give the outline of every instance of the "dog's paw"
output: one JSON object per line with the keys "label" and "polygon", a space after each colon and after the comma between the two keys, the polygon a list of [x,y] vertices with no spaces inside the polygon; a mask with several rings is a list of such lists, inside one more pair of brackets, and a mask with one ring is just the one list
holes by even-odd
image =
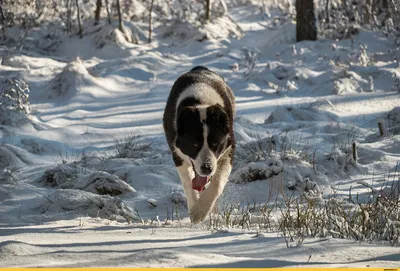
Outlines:
{"label": "dog's paw", "polygon": [[205,219],[208,215],[210,212],[212,208],[212,206],[198,204],[198,202],[192,209],[190,212],[190,218],[192,223],[197,224],[205,220]]}

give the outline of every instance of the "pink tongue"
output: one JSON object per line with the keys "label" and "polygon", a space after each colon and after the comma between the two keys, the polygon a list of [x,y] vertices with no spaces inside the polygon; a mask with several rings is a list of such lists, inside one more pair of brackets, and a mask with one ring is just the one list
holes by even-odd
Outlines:
{"label": "pink tongue", "polygon": [[205,176],[207,177],[198,176],[197,173],[194,179],[192,179],[192,189],[196,190],[200,192],[202,191],[204,187],[208,182],[210,178],[211,177]]}

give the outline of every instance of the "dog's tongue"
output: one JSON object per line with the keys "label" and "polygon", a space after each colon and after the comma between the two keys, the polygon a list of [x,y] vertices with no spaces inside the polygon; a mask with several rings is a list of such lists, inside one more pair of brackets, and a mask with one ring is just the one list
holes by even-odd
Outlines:
{"label": "dog's tongue", "polygon": [[204,187],[208,182],[210,178],[209,176],[203,177],[196,174],[195,173],[195,177],[196,178],[192,179],[192,189],[196,190],[200,192],[204,189]]}

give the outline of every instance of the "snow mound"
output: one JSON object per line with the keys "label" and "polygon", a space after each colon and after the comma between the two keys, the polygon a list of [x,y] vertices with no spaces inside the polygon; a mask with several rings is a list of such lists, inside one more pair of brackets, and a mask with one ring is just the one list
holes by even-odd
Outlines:
{"label": "snow mound", "polygon": [[176,191],[177,192],[172,192],[172,193],[159,198],[158,200],[152,198],[148,198],[147,201],[150,206],[154,208],[156,208],[160,206],[165,209],[165,205],[173,204],[178,205],[180,204],[181,206],[186,207],[186,198],[184,194],[182,192]]}
{"label": "snow mound", "polygon": [[50,58],[46,59],[45,59],[38,57],[23,55],[15,55],[11,54],[2,57],[2,65],[12,67],[26,69],[40,69],[46,67],[54,67],[61,68],[64,66],[63,63]]}
{"label": "snow mound", "polygon": [[7,125],[16,127],[21,125],[21,123],[25,123],[29,122],[28,116],[31,111],[29,99],[29,94],[30,90],[28,84],[24,80],[16,78],[6,79],[1,80],[0,85],[0,125]]}
{"label": "snow mound", "polygon": [[48,185],[62,189],[77,189],[102,195],[108,195],[115,196],[130,192],[136,192],[135,189],[115,175],[113,175],[103,171],[92,172],[92,171],[73,164],[61,164],[55,168],[46,170],[43,176],[39,180],[39,182]]}
{"label": "snow mound", "polygon": [[132,30],[131,28],[123,26],[123,32],[117,28],[115,28],[111,25],[105,25],[98,28],[97,30],[93,35],[93,40],[96,48],[99,49],[103,48],[106,45],[110,45],[114,44],[120,47],[127,47],[130,43],[138,44],[140,39],[139,38],[139,34],[143,35],[140,30],[136,28]]}
{"label": "snow mound", "polygon": [[386,114],[386,117],[388,121],[388,128],[390,133],[393,134],[400,134],[400,107],[396,107],[394,108]]}
{"label": "snow mound", "polygon": [[164,38],[172,38],[175,40],[177,39],[181,41],[185,41],[194,39],[199,40],[200,40],[204,38],[204,33],[203,33],[196,27],[190,23],[186,21],[176,20],[168,20],[164,25],[159,27],[159,31],[161,32],[161,36]]}
{"label": "snow mound", "polygon": [[62,188],[70,188],[84,190],[89,192],[96,193],[102,195],[109,195],[114,196],[129,192],[136,192],[135,189],[115,175],[110,174],[106,172],[96,172],[91,174],[85,175],[77,178],[72,186],[73,187],[69,187],[71,184],[64,184],[59,187]]}
{"label": "snow mound", "polygon": [[321,121],[326,122],[337,121],[337,116],[331,113],[313,108],[291,107],[277,107],[264,122],[265,124],[269,124],[277,122],[289,122],[291,123],[299,121]]}
{"label": "snow mound", "polygon": [[87,215],[91,217],[97,217],[121,221],[122,220],[129,222],[137,222],[141,221],[136,213],[129,208],[123,201],[117,198],[114,198],[108,195],[97,195],[92,193],[79,190],[67,189],[61,189],[53,192],[45,197],[41,202],[37,203],[38,205],[33,207],[34,209],[39,211],[50,218],[54,215],[55,216],[61,213],[70,212],[71,214],[82,215]]}
{"label": "snow mound", "polygon": [[207,38],[218,39],[226,38],[228,37],[241,38],[243,35],[242,29],[240,28],[238,24],[233,21],[229,16],[223,16],[217,18],[206,24],[204,26],[201,30],[204,34],[205,33]]}
{"label": "snow mound", "polygon": [[204,25],[197,25],[186,21],[176,20],[170,20],[166,22],[163,26],[160,26],[158,30],[160,31],[163,38],[172,38],[181,42],[186,42],[192,40],[203,41],[209,39],[221,39],[229,37],[240,38],[244,35],[243,34],[241,28],[228,16],[222,16],[224,17],[219,17]]}
{"label": "snow mound", "polygon": [[23,255],[32,255],[42,253],[46,251],[44,249],[37,246],[18,241],[5,241],[0,243],[0,256],[2,255],[6,256],[7,255],[16,255],[14,256]]}
{"label": "snow mound", "polygon": [[363,167],[356,163],[353,158],[351,152],[347,153],[343,151],[336,147],[331,153],[325,154],[323,164],[327,175],[333,176],[346,177],[352,174],[359,174],[363,171]]}
{"label": "snow mound", "polygon": [[25,166],[34,164],[34,160],[32,159],[30,154],[26,151],[16,146],[11,145],[7,144],[3,144],[5,145],[0,145],[0,167],[3,168],[9,167],[18,168],[25,167]]}
{"label": "snow mound", "polygon": [[[140,62],[136,57],[128,57],[121,59],[114,59],[106,62],[102,62],[88,69],[89,73],[94,76],[99,77],[107,77],[112,75],[125,76],[134,80],[145,81],[149,81],[155,77],[155,74],[152,72],[157,68],[148,65]],[[157,62],[158,66],[163,65]],[[134,65],[134,67],[131,66]]]}
{"label": "snow mound", "polygon": [[78,56],[74,61],[68,63],[61,72],[55,78],[50,81],[48,88],[48,92],[49,98],[67,97],[70,98],[76,95],[81,85],[91,85],[92,78]]}
{"label": "snow mound", "polygon": [[326,178],[314,171],[312,165],[302,159],[293,151],[288,151],[284,153],[272,152],[265,158],[259,157],[260,161],[250,163],[239,168],[232,173],[230,179],[234,183],[246,183],[255,181],[270,180],[275,179],[283,181],[282,185],[290,189],[295,189],[304,192],[308,192],[312,190],[320,194],[322,190],[318,184],[323,185],[327,184]]}

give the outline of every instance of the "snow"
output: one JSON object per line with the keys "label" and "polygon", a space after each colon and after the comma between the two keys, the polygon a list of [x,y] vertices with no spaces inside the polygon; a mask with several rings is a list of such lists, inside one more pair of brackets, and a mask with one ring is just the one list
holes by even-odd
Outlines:
{"label": "snow", "polygon": [[[301,267],[305,268],[316,267],[395,267],[398,263],[398,248],[379,244],[362,243],[354,241],[329,238],[319,239],[307,239],[301,248],[287,248],[277,233],[258,234],[253,231],[231,230],[211,232],[200,228],[189,228],[186,220],[179,225],[167,226],[129,226],[99,219],[95,220],[85,218],[80,220],[60,220],[56,223],[27,226],[1,227],[0,246],[0,257],[3,266],[16,267],[139,267],[222,267],[226,268],[239,267],[277,268],[282,267]],[[13,237],[6,240],[5,235]]]}
{"label": "snow", "polygon": [[[362,28],[350,39],[295,42],[295,25],[291,18],[270,7],[264,7],[262,12],[256,4],[234,5],[229,0],[227,13],[205,25],[196,25],[180,18],[155,27],[152,44],[146,44],[147,24],[126,22],[123,33],[112,26],[86,26],[82,40],[74,35],[65,36],[55,33],[43,38],[54,26],[49,25],[29,33],[26,46],[14,51],[5,47],[0,49],[0,80],[13,78],[14,85],[9,82],[2,84],[1,95],[7,90],[17,94],[7,106],[0,101],[0,267],[90,267],[94,266],[147,267],[397,267],[400,260],[398,249],[385,240],[369,242],[327,237],[313,238],[307,237],[299,247],[293,242],[287,247],[282,232],[278,231],[279,210],[271,213],[272,229],[260,229],[261,216],[246,209],[251,202],[262,205],[274,200],[280,201],[291,194],[312,196],[321,201],[334,195],[348,200],[350,188],[353,197],[370,198],[389,194],[390,181],[398,184],[400,168],[399,63],[400,51],[392,36]],[[223,217],[197,225],[190,224],[184,193],[163,134],[162,117],[169,90],[178,76],[197,65],[205,65],[223,76],[236,95],[237,111],[234,130],[238,146],[230,180],[219,202],[220,210],[232,208],[233,221],[230,228],[223,227]],[[356,140],[358,149],[357,162],[352,158],[351,145]],[[382,119],[387,133],[381,138],[377,124]],[[249,217],[249,226],[240,221],[243,209]],[[145,16],[146,8],[141,3],[135,16]]]}

